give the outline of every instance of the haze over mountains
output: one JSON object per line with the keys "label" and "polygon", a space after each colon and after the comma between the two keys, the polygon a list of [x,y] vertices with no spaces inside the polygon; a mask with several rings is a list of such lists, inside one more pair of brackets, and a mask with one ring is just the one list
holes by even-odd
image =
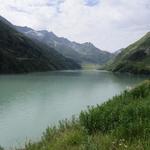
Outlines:
{"label": "haze over mountains", "polygon": [[70,41],[65,38],[56,36],[53,32],[49,32],[45,30],[37,31],[28,27],[24,27],[16,26],[12,24],[4,18],[0,16],[0,73],[19,73],[39,71],[59,70],[76,69],[80,69],[83,64],[94,64],[103,65],[107,64],[105,69],[115,72],[125,72],[137,74],[150,74],[150,31],[143,37],[139,40],[126,48],[121,49],[117,51],[113,54],[99,49],[95,47],[92,43],[88,42],[82,44],[75,42]]}
{"label": "haze over mountains", "polygon": [[76,42],[72,42],[65,38],[56,36],[53,32],[49,32],[45,30],[37,31],[27,27],[22,27],[16,26],[16,28],[18,31],[23,33],[29,37],[40,41],[54,48],[60,53],[66,57],[73,59],[75,61],[80,64],[103,64],[107,62],[107,61],[114,55],[108,52],[104,51],[103,51],[95,47],[92,43],[88,42],[81,44]]}
{"label": "haze over mountains", "polygon": [[53,48],[49,47],[41,42],[34,41],[27,37],[23,34],[17,31],[16,30],[12,24],[4,18],[0,16],[0,73],[20,73],[38,71],[58,70],[67,69],[80,69],[80,67],[77,63],[70,59],[66,58],[53,49]]}

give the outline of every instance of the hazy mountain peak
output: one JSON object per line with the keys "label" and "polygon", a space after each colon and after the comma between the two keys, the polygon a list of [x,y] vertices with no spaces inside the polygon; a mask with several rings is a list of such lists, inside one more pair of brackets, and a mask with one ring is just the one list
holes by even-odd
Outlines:
{"label": "hazy mountain peak", "polygon": [[6,24],[12,27],[13,26],[10,22],[0,15],[0,21],[1,21]]}
{"label": "hazy mountain peak", "polygon": [[150,37],[150,31],[148,32],[147,32],[145,36],[148,37]]}
{"label": "hazy mountain peak", "polygon": [[46,30],[39,30],[36,32],[40,32],[44,34],[47,34],[50,33]]}
{"label": "hazy mountain peak", "polygon": [[22,33],[26,32],[33,31],[33,29],[26,26],[15,26],[15,28],[20,32],[24,32]]}
{"label": "hazy mountain peak", "polygon": [[90,42],[87,42],[83,43],[83,45],[87,45],[92,46],[90,45],[95,46]]}
{"label": "hazy mountain peak", "polygon": [[89,42],[86,42],[81,45],[83,45],[90,48],[95,48],[100,50],[100,49],[96,47],[93,43]]}
{"label": "hazy mountain peak", "polygon": [[49,33],[50,34],[55,35],[56,36],[51,30]]}
{"label": "hazy mountain peak", "polygon": [[[27,27],[19,27],[15,26],[8,21],[2,17],[0,17],[0,74],[5,73],[20,73],[38,71],[43,71],[67,69],[80,69],[80,65],[79,65],[74,61],[70,59],[68,59],[56,51],[54,48],[50,47],[39,40],[38,42],[36,39],[32,39],[32,34],[37,37],[43,34],[39,32]],[[30,34],[29,39],[26,35]]]}
{"label": "hazy mountain peak", "polygon": [[108,52],[102,51],[98,48],[94,46],[91,42],[86,42],[82,44],[75,42],[73,42],[69,40],[68,39],[63,37],[59,37],[52,32],[48,32],[47,30],[42,30],[38,31],[34,30],[30,30],[29,32],[24,32],[28,37],[33,38],[37,40],[41,41],[49,46],[54,48],[60,53],[66,57],[70,58],[74,60],[79,63],[94,63],[99,64],[104,63],[109,60],[112,56],[112,54]]}
{"label": "hazy mountain peak", "polygon": [[124,49],[125,48],[122,48],[114,52],[115,57],[116,56],[121,53]]}

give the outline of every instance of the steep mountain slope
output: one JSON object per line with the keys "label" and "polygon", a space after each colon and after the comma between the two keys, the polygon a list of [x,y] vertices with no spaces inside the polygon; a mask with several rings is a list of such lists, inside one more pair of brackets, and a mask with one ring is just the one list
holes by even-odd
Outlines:
{"label": "steep mountain slope", "polygon": [[106,68],[115,72],[125,72],[137,74],[150,74],[150,33],[149,31],[146,35],[136,42],[132,44],[126,48],[120,53],[118,54],[113,62],[106,67]]}
{"label": "steep mountain slope", "polygon": [[72,48],[76,50],[79,54],[80,53],[85,61],[86,62],[91,62],[95,64],[103,64],[107,62],[107,61],[114,55],[108,52],[104,51],[103,51],[95,47],[92,43],[88,42],[81,44],[74,42],[72,42]]}
{"label": "steep mountain slope", "polygon": [[38,71],[58,70],[59,69],[76,69],[81,67],[73,61],[64,57],[52,48],[49,47],[39,42],[33,41],[25,36],[25,35],[16,31],[13,25],[5,19],[4,18],[0,16],[0,74],[5,73],[20,73]]}
{"label": "steep mountain slope", "polygon": [[124,49],[125,48],[122,48],[114,52],[114,56],[116,56],[120,54]]}
{"label": "steep mountain slope", "polygon": [[[107,62],[112,56],[112,54],[108,52],[103,51],[95,47],[93,44],[89,43],[85,43],[81,44],[74,42],[72,42],[65,38],[61,37],[57,37],[54,33],[46,31],[47,30],[37,31],[27,27],[22,27],[16,26],[16,29],[21,32],[25,34],[31,38],[36,39],[47,44],[47,45],[51,46],[57,50],[60,53],[66,57],[70,58],[81,64],[102,64]],[[28,29],[30,30],[27,30]]]}

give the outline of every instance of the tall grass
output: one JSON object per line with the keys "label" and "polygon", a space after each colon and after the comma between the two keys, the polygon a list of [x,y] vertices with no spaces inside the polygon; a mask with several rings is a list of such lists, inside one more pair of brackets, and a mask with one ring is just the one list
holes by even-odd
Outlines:
{"label": "tall grass", "polygon": [[150,138],[150,81],[149,83],[148,81],[143,84],[130,91],[130,92],[126,91],[119,96],[114,97],[110,100],[102,105],[101,106],[97,105],[97,107],[89,107],[87,111],[82,111],[80,115],[80,119],[81,125],[85,127],[85,129],[87,129],[89,133],[95,133],[99,131],[103,133],[112,133],[116,136],[120,138],[124,138],[130,140],[137,138],[137,139],[142,138],[146,138],[144,139]]}
{"label": "tall grass", "polygon": [[41,141],[34,143],[30,142],[26,144],[24,150],[126,150],[124,149],[131,150],[150,150],[150,81],[146,81],[130,91],[124,91],[121,95],[113,97],[112,99],[105,103],[101,105],[97,105],[96,107],[90,107],[85,111],[81,111],[79,118],[73,118],[70,122],[69,120],[61,121],[57,127],[47,128],[42,137]]}
{"label": "tall grass", "polygon": [[4,148],[0,146],[0,150],[4,150]]}

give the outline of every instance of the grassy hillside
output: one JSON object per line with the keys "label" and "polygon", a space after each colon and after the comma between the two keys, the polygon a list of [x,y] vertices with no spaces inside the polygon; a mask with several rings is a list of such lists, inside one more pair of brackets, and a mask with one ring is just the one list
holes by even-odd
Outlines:
{"label": "grassy hillside", "polygon": [[107,69],[116,72],[127,72],[137,74],[150,74],[150,33],[149,31],[146,35],[136,42],[129,46],[125,49],[111,62],[106,66]]}
{"label": "grassy hillside", "polygon": [[0,16],[0,74],[9,73],[20,73],[38,71],[58,70],[63,69],[78,69],[81,67],[73,61],[64,57],[52,48],[49,47],[43,44],[38,41],[34,41],[28,38],[14,29],[12,24]]}
{"label": "grassy hillside", "polygon": [[24,150],[127,150],[150,150],[150,81],[146,81],[135,88],[128,91],[124,91],[121,95],[113,97],[112,99],[101,105],[97,105],[96,107],[89,107],[86,111],[82,111],[78,119],[73,118],[71,121],[64,121],[60,122],[59,126],[51,128],[47,128],[39,142],[35,143],[30,142],[26,144]]}

